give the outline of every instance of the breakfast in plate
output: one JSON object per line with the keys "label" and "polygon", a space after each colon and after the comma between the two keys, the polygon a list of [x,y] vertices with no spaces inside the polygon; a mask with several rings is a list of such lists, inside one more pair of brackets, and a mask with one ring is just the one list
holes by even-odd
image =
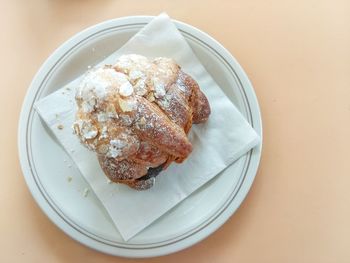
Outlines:
{"label": "breakfast in plate", "polygon": [[141,190],[148,189],[154,185],[155,177],[173,162],[181,163],[188,157],[192,150],[192,145],[187,136],[193,124],[205,122],[210,114],[210,107],[207,99],[194,79],[183,71],[179,65],[172,59],[163,57],[149,58],[139,55],[131,54],[120,56],[114,65],[104,65],[88,71],[80,83],[75,97],[78,108],[74,125],[74,131],[84,146],[96,153],[101,167],[111,181],[126,184],[134,189]]}

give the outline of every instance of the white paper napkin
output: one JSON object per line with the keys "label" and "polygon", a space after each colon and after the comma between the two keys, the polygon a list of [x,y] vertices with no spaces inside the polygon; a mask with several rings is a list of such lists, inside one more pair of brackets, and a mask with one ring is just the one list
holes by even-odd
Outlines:
{"label": "white paper napkin", "polygon": [[187,160],[181,164],[173,164],[158,176],[154,187],[146,191],[135,191],[126,186],[118,184],[109,184],[98,163],[95,153],[91,152],[81,145],[71,129],[74,119],[76,108],[74,97],[79,78],[59,90],[37,102],[35,108],[71,157],[107,211],[115,225],[124,239],[128,240],[145,228],[214,177],[240,157],[259,143],[259,137],[231,102],[225,95],[205,69],[197,58],[184,38],[166,14],[162,14],[155,18],[126,43],[123,47],[105,59],[99,64],[113,64],[118,56],[123,54],[134,53],[152,57],[162,56],[174,58],[182,67],[185,71],[194,77],[207,97],[211,106],[212,112],[207,122],[199,125],[193,125],[189,138],[193,145],[193,151]]}

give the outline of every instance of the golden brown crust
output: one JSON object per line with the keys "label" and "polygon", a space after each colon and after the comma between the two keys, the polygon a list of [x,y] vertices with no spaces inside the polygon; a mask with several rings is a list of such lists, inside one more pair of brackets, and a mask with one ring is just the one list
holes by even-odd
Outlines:
{"label": "golden brown crust", "polygon": [[138,190],[147,189],[154,184],[154,178],[138,179],[146,175],[149,168],[154,168],[160,166],[166,169],[173,161],[180,162],[186,159],[192,150],[192,146],[187,137],[193,123],[198,123],[206,121],[210,113],[210,107],[208,101],[195,80],[181,70],[179,66],[171,59],[165,58],[150,59],[137,55],[127,55],[119,58],[115,65],[99,68],[87,73],[78,90],[76,97],[78,108],[74,130],[84,145],[98,154],[99,162],[105,174],[114,182],[124,183]]}
{"label": "golden brown crust", "polygon": [[139,164],[129,159],[119,160],[112,158],[107,157],[104,155],[99,155],[98,158],[100,164],[104,172],[109,178],[112,182],[119,182],[124,181],[122,182],[132,181],[136,179],[141,177],[147,173],[147,169],[145,165]]}
{"label": "golden brown crust", "polygon": [[115,159],[111,158],[107,158],[104,156],[98,156],[99,163],[102,168],[104,172],[112,182],[117,183],[122,183],[127,185],[137,190],[144,190],[148,189],[154,185],[155,178],[154,177],[143,180],[139,180],[141,174],[147,173],[147,169],[145,172],[145,166],[129,160],[125,160],[119,161]]}
{"label": "golden brown crust", "polygon": [[192,120],[194,124],[202,123],[203,122],[207,121],[211,111],[209,103],[206,97],[200,89],[200,88],[197,82],[191,77],[187,74],[183,72],[181,73],[183,74],[179,74],[181,80],[184,84],[185,86],[190,87],[191,91],[192,91],[190,101],[191,101],[192,111]]}
{"label": "golden brown crust", "polygon": [[141,164],[145,166],[152,167],[157,167],[167,161],[168,155],[167,153],[163,152],[149,142],[145,141],[142,141],[140,145],[138,152],[130,158],[130,159],[136,163]]}
{"label": "golden brown crust", "polygon": [[181,158],[185,158],[189,155],[192,150],[192,146],[187,137],[183,129],[178,125],[173,122],[153,103],[151,103],[143,97],[138,97],[139,106],[138,110],[143,113],[142,114],[143,119],[144,117],[145,123],[140,125],[140,121],[137,121],[134,127],[135,132],[142,141],[150,141],[153,145],[157,146],[159,150],[163,151],[171,155]]}

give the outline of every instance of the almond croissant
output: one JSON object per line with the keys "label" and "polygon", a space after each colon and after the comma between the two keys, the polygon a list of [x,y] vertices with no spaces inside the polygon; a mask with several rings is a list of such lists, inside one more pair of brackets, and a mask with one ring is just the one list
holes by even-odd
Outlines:
{"label": "almond croissant", "polygon": [[87,72],[77,89],[76,98],[78,109],[73,127],[74,131],[85,146],[97,153],[99,162],[103,170],[111,181],[126,184],[138,190],[147,189],[154,185],[155,176],[162,170],[166,169],[170,163],[174,161],[179,163],[186,159],[192,150],[192,146],[187,137],[193,123],[205,122],[208,118],[210,113],[210,107],[207,99],[200,89],[195,80],[181,70],[174,60],[167,58],[159,58],[151,59],[138,55],[131,54],[120,57],[114,66],[107,65]]}

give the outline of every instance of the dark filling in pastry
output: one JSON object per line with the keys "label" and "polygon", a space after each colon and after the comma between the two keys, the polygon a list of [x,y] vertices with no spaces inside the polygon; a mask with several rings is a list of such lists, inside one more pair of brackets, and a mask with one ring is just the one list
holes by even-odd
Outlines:
{"label": "dark filling in pastry", "polygon": [[163,165],[160,165],[160,166],[153,168],[149,168],[147,174],[137,179],[137,181],[146,180],[151,179],[149,178],[155,177],[162,171],[163,167]]}

